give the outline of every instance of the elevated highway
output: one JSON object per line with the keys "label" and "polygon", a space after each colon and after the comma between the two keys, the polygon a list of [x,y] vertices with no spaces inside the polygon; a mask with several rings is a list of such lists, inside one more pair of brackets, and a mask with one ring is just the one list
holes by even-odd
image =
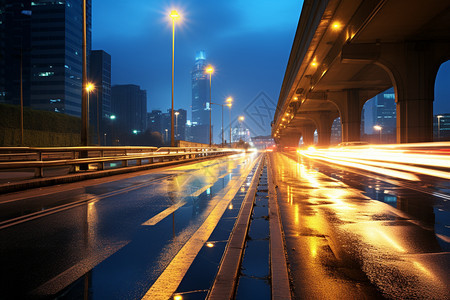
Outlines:
{"label": "elevated highway", "polygon": [[364,0],[305,0],[283,82],[272,127],[272,135],[278,144],[289,146],[296,146],[303,135],[304,144],[312,144],[314,131],[318,132],[319,145],[329,145],[332,123],[337,117],[341,118],[343,142],[360,140],[361,110],[365,102],[374,96],[393,86],[395,91],[397,111],[397,143],[403,143],[432,141],[434,86],[436,74],[441,64],[450,59],[450,1]]}

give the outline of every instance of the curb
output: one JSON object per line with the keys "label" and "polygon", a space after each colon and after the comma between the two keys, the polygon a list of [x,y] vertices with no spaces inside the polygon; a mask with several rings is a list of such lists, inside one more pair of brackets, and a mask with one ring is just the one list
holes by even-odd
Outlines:
{"label": "curb", "polygon": [[259,164],[253,178],[249,189],[241,206],[241,209],[225,251],[219,269],[208,297],[208,299],[233,299],[235,293],[239,271],[245,247],[246,239],[255,198],[260,175],[264,164],[264,155],[259,160]]}

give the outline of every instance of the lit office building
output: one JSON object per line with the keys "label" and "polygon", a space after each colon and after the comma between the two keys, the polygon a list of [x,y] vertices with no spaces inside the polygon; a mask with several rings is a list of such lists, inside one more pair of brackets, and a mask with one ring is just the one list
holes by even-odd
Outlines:
{"label": "lit office building", "polygon": [[[93,133],[93,142],[96,143],[102,140],[102,136],[106,133],[109,122],[110,124],[111,108],[111,56],[103,50],[91,51],[89,70],[88,81],[94,85],[94,90],[90,92],[89,99],[89,108],[91,133]],[[98,132],[99,137],[96,136]]]}
{"label": "lit office building", "polygon": [[191,73],[192,85],[192,116],[191,123],[192,121],[191,129],[192,141],[206,144],[209,143],[209,80],[207,74],[205,73],[206,63],[206,58],[205,51],[199,51],[196,56],[195,64]]}
{"label": "lit office building", "polygon": [[[31,1],[31,65],[32,69],[31,80],[31,108],[54,111],[76,116],[81,116],[82,70],[82,0],[61,1],[45,0]],[[91,0],[87,0],[87,56],[89,56],[91,45]]]}
{"label": "lit office building", "polygon": [[4,1],[0,1],[0,103],[4,103],[16,105],[20,105],[21,85],[22,80],[22,90],[24,105],[29,105],[30,93],[30,81],[31,77],[30,72],[31,54],[30,56],[31,46],[31,18],[32,14],[31,7],[31,1],[9,0]]}
{"label": "lit office building", "polygon": [[437,141],[450,141],[450,113],[445,113],[443,114],[435,115],[433,119],[433,126],[434,140]]}
{"label": "lit office building", "polygon": [[146,131],[147,107],[147,94],[145,90],[141,90],[139,86],[130,84],[126,85],[114,85],[111,89],[111,110],[113,115],[115,115],[115,122],[114,127],[117,128],[117,132],[121,131],[125,135],[134,133],[134,134]]}

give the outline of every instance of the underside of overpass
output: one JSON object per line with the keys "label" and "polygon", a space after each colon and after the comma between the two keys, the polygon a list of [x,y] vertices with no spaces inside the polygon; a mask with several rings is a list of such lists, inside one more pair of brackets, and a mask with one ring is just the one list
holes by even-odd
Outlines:
{"label": "underside of overpass", "polygon": [[283,82],[272,127],[272,135],[279,144],[293,146],[303,137],[304,144],[312,144],[314,131],[318,132],[319,145],[325,146],[329,145],[332,124],[335,118],[341,117],[342,142],[355,141],[360,139],[361,114],[364,103],[371,98],[393,86],[395,91],[397,110],[397,143],[432,141],[432,130],[434,90],[435,77],[441,64],[450,58],[450,1],[394,0],[305,0]]}

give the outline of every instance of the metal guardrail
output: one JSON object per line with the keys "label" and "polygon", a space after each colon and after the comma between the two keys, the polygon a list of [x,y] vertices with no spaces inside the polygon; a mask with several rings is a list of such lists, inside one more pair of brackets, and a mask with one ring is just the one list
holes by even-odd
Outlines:
{"label": "metal guardrail", "polygon": [[120,162],[122,167],[128,167],[130,161],[136,161],[135,166],[160,162],[187,159],[208,156],[216,156],[222,154],[231,154],[240,150],[225,148],[193,147],[186,147],[182,148],[176,147],[130,147],[59,147],[45,148],[23,147],[0,147],[0,171],[10,170],[8,171],[34,168],[34,177],[44,177],[44,168],[53,167],[70,167],[68,172],[73,173],[80,171],[82,165],[86,169],[91,165],[96,165],[98,170],[104,170],[106,164],[111,163]]}

